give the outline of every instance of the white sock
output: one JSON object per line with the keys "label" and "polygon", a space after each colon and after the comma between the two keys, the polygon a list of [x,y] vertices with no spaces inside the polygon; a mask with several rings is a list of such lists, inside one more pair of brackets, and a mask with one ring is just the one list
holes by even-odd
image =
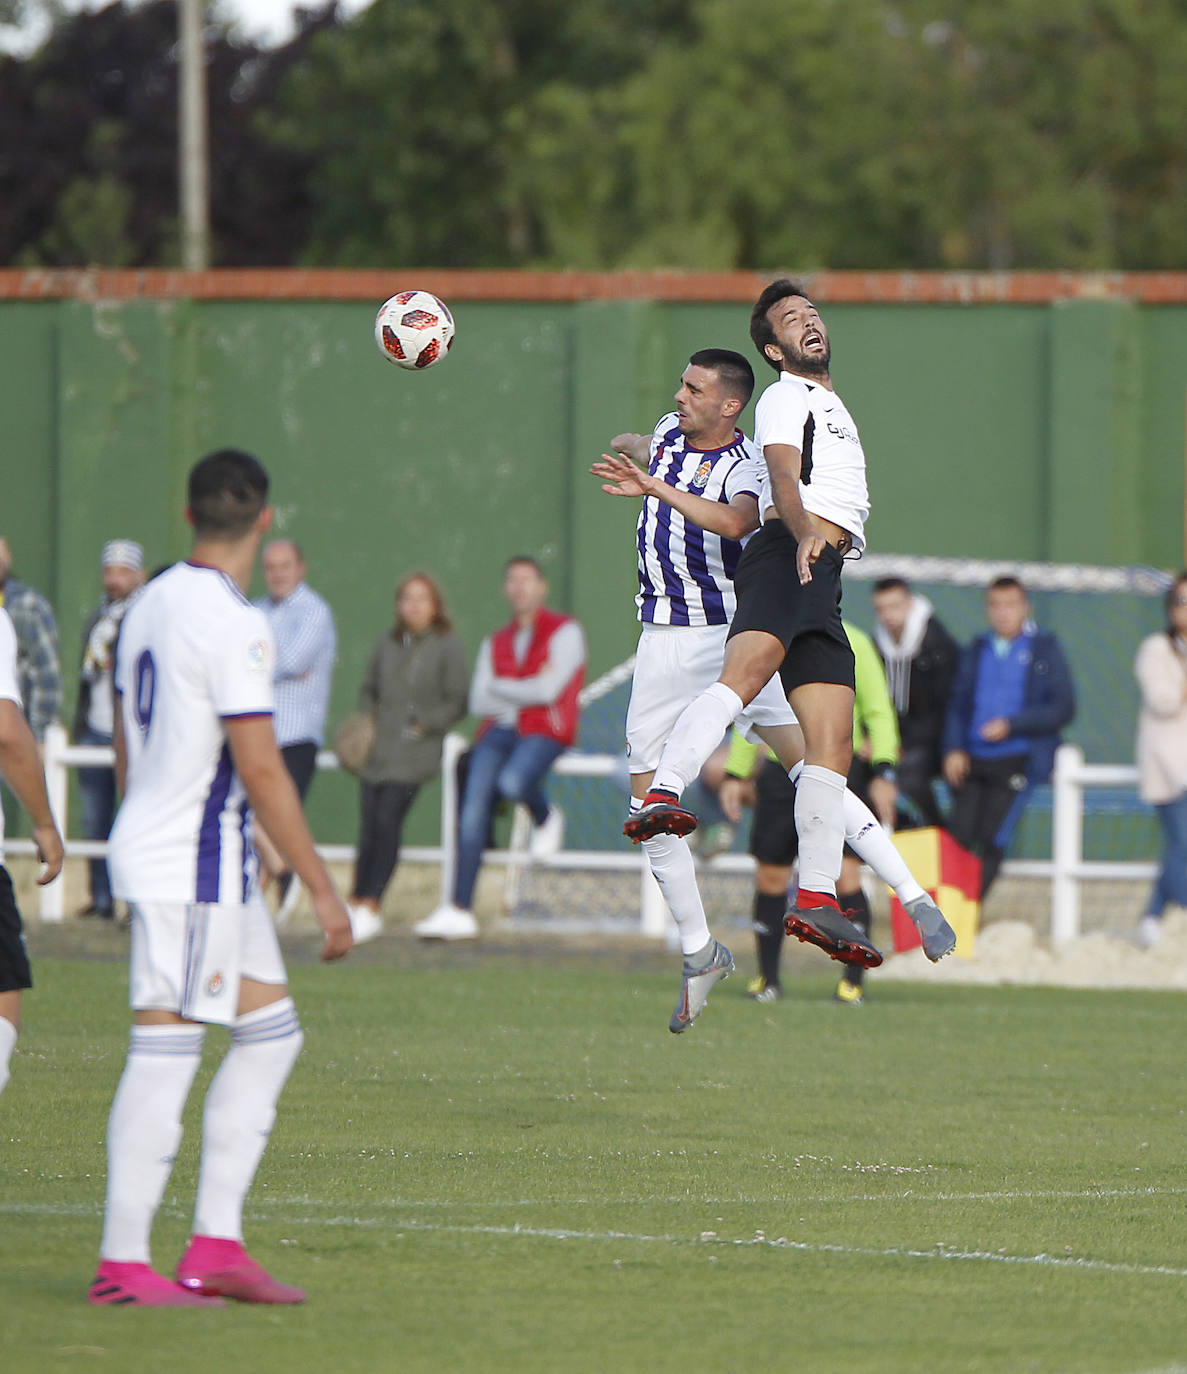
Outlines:
{"label": "white sock", "polygon": [[653,788],[670,791],[679,796],[698,776],[702,767],[716,748],[744,705],[736,693],[720,682],[716,682],[695,698],[685,709],[676,722],[664,748],[652,784]]}
{"label": "white sock", "polygon": [[107,1132],[107,1197],[100,1256],[105,1260],[150,1263],[150,1235],[152,1222],[163,1195],[182,1135],[181,1113],[200,1062],[204,1032],[202,1025],[134,1025],[127,1060],[112,1106]]}
{"label": "white sock", "polygon": [[[695,865],[691,850],[685,838],[673,835],[661,834],[642,842],[651,870],[657,881],[678,928],[682,952],[686,955],[698,952],[711,938],[695,875]],[[633,813],[643,804],[632,797],[630,808]]]}
{"label": "white sock", "polygon": [[844,841],[843,798],[847,782],[842,775],[819,765],[810,765],[803,768],[797,787],[794,813],[799,841],[799,888],[834,896],[836,879],[840,875]]}
{"label": "white sock", "polygon": [[[912,874],[891,838],[881,826],[873,812],[855,793],[846,787],[843,802],[843,816],[845,831],[845,841],[885,884],[891,887],[904,904],[924,895],[925,891]],[[804,766],[802,760],[790,770],[788,775],[793,784],[797,783]]]}
{"label": "white sock", "polygon": [[16,1027],[6,1017],[0,1017],[0,1093],[2,1093],[9,1079],[9,1067],[11,1055],[16,1043],[18,1033]]}
{"label": "white sock", "polygon": [[193,1234],[242,1241],[242,1208],[267,1142],[276,1113],[276,1103],[304,1042],[293,1001],[287,997],[236,1019],[231,1028],[232,1043],[212,1081],[204,1103],[202,1147]]}

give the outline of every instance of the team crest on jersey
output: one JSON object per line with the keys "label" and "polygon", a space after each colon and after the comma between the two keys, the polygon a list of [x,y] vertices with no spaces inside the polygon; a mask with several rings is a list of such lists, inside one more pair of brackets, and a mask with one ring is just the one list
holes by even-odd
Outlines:
{"label": "team crest on jersey", "polygon": [[211,997],[216,997],[222,994],[225,989],[226,984],[221,972],[215,971],[208,980],[206,986],[207,995]]}
{"label": "team crest on jersey", "polygon": [[249,668],[253,671],[261,671],[269,668],[270,655],[268,642],[263,638],[252,641],[247,650]]}
{"label": "team crest on jersey", "polygon": [[703,488],[706,484],[712,472],[712,464],[710,460],[706,459],[700,465],[690,482],[690,486],[696,488]]}

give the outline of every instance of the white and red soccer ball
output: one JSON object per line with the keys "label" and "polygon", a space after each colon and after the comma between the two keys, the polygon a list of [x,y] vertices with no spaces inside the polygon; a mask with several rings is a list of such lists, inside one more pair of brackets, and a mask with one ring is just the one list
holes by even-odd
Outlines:
{"label": "white and red soccer ball", "polygon": [[374,332],[377,346],[384,357],[398,366],[411,370],[423,370],[444,358],[452,344],[454,333],[454,323],[450,311],[442,301],[428,291],[413,289],[396,293],[381,306],[376,317]]}

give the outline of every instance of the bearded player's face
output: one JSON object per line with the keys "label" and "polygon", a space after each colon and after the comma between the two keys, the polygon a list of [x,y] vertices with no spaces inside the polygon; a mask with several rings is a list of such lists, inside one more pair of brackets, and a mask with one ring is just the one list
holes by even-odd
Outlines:
{"label": "bearded player's face", "polygon": [[786,368],[796,373],[810,375],[827,375],[831,360],[831,350],[827,331],[814,305],[803,296],[788,296],[774,303],[769,309],[767,317]]}

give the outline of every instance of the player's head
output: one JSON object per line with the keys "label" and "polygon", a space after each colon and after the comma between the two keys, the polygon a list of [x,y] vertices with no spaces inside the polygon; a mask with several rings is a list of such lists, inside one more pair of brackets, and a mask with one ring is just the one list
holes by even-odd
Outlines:
{"label": "player's head", "polygon": [[886,577],[876,581],[873,586],[872,601],[874,613],[877,620],[892,636],[899,637],[905,627],[912,606],[913,596],[908,582],[900,577]]}
{"label": "player's head", "polygon": [[504,568],[503,591],[516,617],[527,618],[533,616],[543,605],[547,597],[548,585],[540,565],[535,559],[527,555],[517,555],[508,560]]}
{"label": "player's head", "polygon": [[447,612],[442,592],[435,580],[426,572],[417,571],[407,574],[397,585],[395,597],[396,619],[394,634],[399,637],[405,634],[419,635],[430,629],[443,633],[451,629],[452,623]]}
{"label": "player's head", "polygon": [[1004,639],[1014,639],[1023,632],[1030,615],[1030,604],[1026,589],[1018,578],[1008,575],[1004,575],[995,579],[988,587],[986,595],[986,606],[987,618],[994,633]]}
{"label": "player's head", "polygon": [[281,538],[270,541],[264,548],[261,559],[262,570],[270,598],[276,602],[284,601],[294,591],[305,577],[306,565],[301,548],[294,540]]}
{"label": "player's head", "polygon": [[1178,575],[1166,594],[1165,601],[1167,632],[1172,638],[1187,639],[1187,569]]}
{"label": "player's head", "polygon": [[746,359],[732,350],[711,348],[700,350],[693,354],[681,377],[681,383],[675,395],[679,430],[696,444],[704,438],[715,442],[704,442],[703,447],[717,446],[715,441],[729,442],[738,416],[747,404],[754,389],[753,370]]}
{"label": "player's head", "polygon": [[827,331],[815,307],[801,286],[785,278],[771,283],[765,288],[752,309],[750,324],[751,337],[760,355],[778,372],[787,371],[806,376],[828,376],[831,352]]}
{"label": "player's head", "polygon": [[225,448],[210,453],[196,463],[189,473],[187,493],[187,513],[197,538],[218,542],[237,541],[249,533],[267,507],[269,480],[267,472],[255,457],[241,450]]}

